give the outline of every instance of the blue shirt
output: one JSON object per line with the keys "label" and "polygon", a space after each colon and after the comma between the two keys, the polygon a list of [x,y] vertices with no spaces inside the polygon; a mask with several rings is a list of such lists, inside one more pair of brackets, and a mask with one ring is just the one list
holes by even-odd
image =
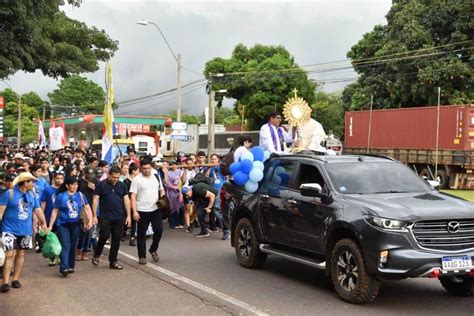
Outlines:
{"label": "blue shirt", "polygon": [[56,222],[56,226],[61,226],[61,224],[78,222],[80,218],[80,213],[83,206],[88,204],[86,199],[82,193],[77,192],[72,195],[70,195],[68,191],[57,194],[54,204],[54,208],[58,208],[58,216]]}
{"label": "blue shirt", "polygon": [[106,218],[112,220],[124,219],[126,213],[125,208],[124,200],[124,196],[128,195],[128,190],[126,185],[122,182],[118,182],[114,185],[110,184],[110,182],[106,179],[97,184],[95,189],[94,194],[99,196],[100,217]]}
{"label": "blue shirt", "polygon": [[50,218],[53,210],[56,197],[58,189],[53,187],[54,186],[47,186],[43,193],[41,202],[45,202],[45,216],[47,224],[49,225]]}
{"label": "blue shirt", "polygon": [[40,207],[38,199],[36,199],[34,193],[30,191],[25,193],[21,192],[17,186],[13,190],[13,195],[8,189],[0,198],[0,205],[6,206],[2,222],[2,230],[3,232],[12,234],[16,236],[28,236],[33,234],[32,217],[33,210]]}
{"label": "blue shirt", "polygon": [[42,179],[44,178],[39,178],[39,179],[34,181],[34,186],[33,190],[35,194],[38,201],[42,201],[42,197],[43,193],[47,186],[48,188],[49,186],[49,185],[46,180]]}

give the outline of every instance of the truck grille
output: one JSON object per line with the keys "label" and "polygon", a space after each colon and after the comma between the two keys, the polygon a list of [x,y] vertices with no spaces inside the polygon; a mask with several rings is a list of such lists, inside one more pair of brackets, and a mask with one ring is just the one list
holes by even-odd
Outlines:
{"label": "truck grille", "polygon": [[461,220],[446,220],[426,221],[422,221],[415,223],[412,229],[415,239],[421,247],[437,250],[454,251],[469,249],[474,247],[474,219],[463,219]]}

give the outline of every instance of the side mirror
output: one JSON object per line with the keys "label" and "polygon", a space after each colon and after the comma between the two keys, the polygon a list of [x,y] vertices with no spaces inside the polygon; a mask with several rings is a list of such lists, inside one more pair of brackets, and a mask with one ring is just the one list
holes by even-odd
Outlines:
{"label": "side mirror", "polygon": [[322,190],[321,186],[317,183],[305,183],[307,184],[302,184],[300,187],[300,192],[303,196],[316,197],[321,197],[322,195]]}

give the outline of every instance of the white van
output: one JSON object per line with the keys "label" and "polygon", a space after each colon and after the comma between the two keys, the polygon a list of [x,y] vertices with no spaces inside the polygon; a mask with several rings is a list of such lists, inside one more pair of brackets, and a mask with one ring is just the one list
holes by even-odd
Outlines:
{"label": "white van", "polygon": [[156,146],[154,138],[150,136],[142,135],[136,135],[131,137],[134,143],[135,147],[135,149],[138,155],[143,155],[150,154],[154,156],[156,155]]}

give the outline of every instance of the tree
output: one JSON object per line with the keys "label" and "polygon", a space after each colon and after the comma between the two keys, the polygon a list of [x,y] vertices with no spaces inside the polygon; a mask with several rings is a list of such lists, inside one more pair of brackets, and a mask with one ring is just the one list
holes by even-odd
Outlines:
{"label": "tree", "polygon": [[[0,46],[0,79],[5,78],[20,70],[28,72],[42,71],[44,75],[56,78],[86,72],[93,72],[98,70],[98,62],[110,59],[118,48],[118,42],[111,39],[104,31],[69,18],[60,10],[60,6],[66,3],[62,0],[48,0],[44,1],[24,0],[20,1],[14,0],[7,0],[0,3],[0,31],[2,42]],[[69,4],[79,7],[82,0],[67,0]]]}
{"label": "tree", "polygon": [[[187,114],[182,113],[181,118],[181,122],[184,122],[188,124],[202,124],[204,123],[203,119],[201,122],[201,118],[193,115]],[[171,117],[173,121],[176,121],[176,112],[174,112],[169,116]]]}
{"label": "tree", "polygon": [[317,91],[315,98],[315,102],[312,106],[313,110],[312,117],[322,124],[324,129],[327,134],[332,131],[334,135],[341,139],[343,138],[344,134],[344,111],[342,99],[340,94],[336,93],[329,94],[322,91]]}
{"label": "tree", "polygon": [[[237,100],[234,107],[240,102],[246,105],[245,117],[249,120],[250,127],[259,128],[267,119],[267,114],[274,110],[282,112],[283,105],[289,97],[294,95],[292,91],[295,88],[299,90],[298,94],[310,104],[314,102],[315,83],[309,80],[305,72],[296,64],[294,59],[283,46],[266,46],[258,44],[251,48],[248,48],[242,44],[238,44],[234,49],[230,60],[217,57],[207,62],[205,68],[205,76],[213,82],[212,89],[216,91],[222,89],[228,90],[225,96]],[[218,102],[218,108],[222,105],[223,94],[216,94],[215,97]],[[220,73],[224,73],[224,77],[215,77]]]}
{"label": "tree", "polygon": [[359,80],[345,89],[343,93],[344,107],[353,110],[369,108],[371,94],[374,98],[374,108],[389,108],[433,105],[437,103],[437,87],[441,87],[441,104],[456,104],[471,103],[474,99],[474,58],[472,54],[474,31],[472,20],[474,9],[471,1],[417,0],[394,0],[391,8],[387,15],[387,25],[377,25],[372,32],[366,33],[360,41],[352,47],[347,56],[352,59],[353,68],[359,73]]}
{"label": "tree", "polygon": [[103,112],[106,96],[104,90],[96,83],[84,77],[76,75],[63,79],[58,85],[58,89],[56,89],[52,92],[47,94],[51,102],[53,111],[56,108],[55,112],[67,114],[77,113],[92,114],[100,114]]}

